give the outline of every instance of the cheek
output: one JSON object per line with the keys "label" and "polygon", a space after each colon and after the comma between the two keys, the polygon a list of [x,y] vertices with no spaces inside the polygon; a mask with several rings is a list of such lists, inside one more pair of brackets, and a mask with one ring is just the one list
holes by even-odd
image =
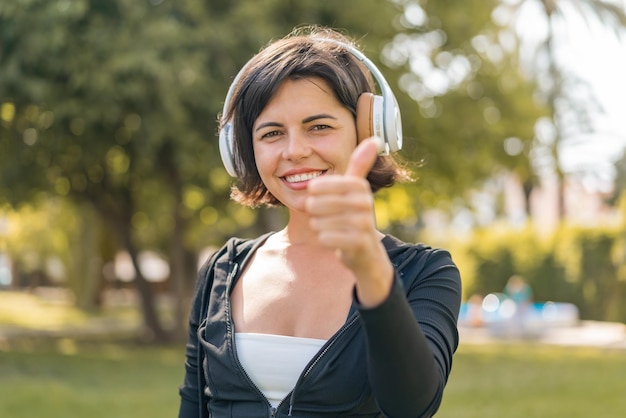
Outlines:
{"label": "cheek", "polygon": [[255,163],[258,171],[262,179],[265,180],[265,177],[271,174],[271,170],[273,165],[271,154],[262,149],[258,147],[253,147]]}
{"label": "cheek", "polygon": [[336,147],[333,151],[334,153],[335,169],[338,173],[343,174],[346,170],[348,166],[350,158],[356,147],[356,140],[354,144],[350,142],[346,142],[344,146],[340,147]]}

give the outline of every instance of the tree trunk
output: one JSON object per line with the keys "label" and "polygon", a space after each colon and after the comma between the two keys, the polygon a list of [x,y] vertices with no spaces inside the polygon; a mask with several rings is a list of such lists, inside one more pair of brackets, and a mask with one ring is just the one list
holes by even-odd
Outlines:
{"label": "tree trunk", "polygon": [[174,199],[172,207],[172,211],[174,222],[170,247],[170,272],[171,290],[175,298],[174,305],[174,318],[175,324],[173,332],[173,337],[178,338],[184,338],[187,334],[185,326],[186,322],[188,306],[185,302],[187,293],[186,284],[187,273],[186,264],[186,252],[184,246],[184,237],[185,221],[180,210],[183,208],[182,183],[179,170],[173,158],[175,148],[171,142],[166,142],[158,155],[160,166],[164,167],[162,173],[167,184],[168,184]]}
{"label": "tree trunk", "polygon": [[522,181],[522,186],[524,197],[524,208],[526,217],[529,219],[532,217],[531,202],[531,196],[534,189],[534,183],[529,179]]}
{"label": "tree trunk", "polygon": [[161,323],[156,306],[153,288],[143,275],[139,264],[138,251],[133,243],[132,236],[131,215],[125,214],[116,219],[116,218],[109,213],[104,215],[106,220],[111,223],[121,245],[121,248],[127,251],[131,259],[135,272],[135,277],[134,284],[139,294],[141,311],[144,324],[144,338],[152,342],[162,343],[170,341],[170,336]]}
{"label": "tree trunk", "polygon": [[182,205],[182,201],[180,189],[174,191],[175,199],[173,236],[171,241],[170,272],[173,293],[175,297],[174,317],[175,323],[173,338],[183,338],[187,334],[186,330],[187,306],[185,302],[187,293],[185,284],[187,276],[185,250],[183,244],[183,235],[184,221],[180,213],[180,205]]}
{"label": "tree trunk", "polygon": [[[124,247],[129,254],[136,273],[135,276],[135,284],[139,293],[141,304],[142,314],[144,322],[145,328],[148,334],[144,336],[151,341],[162,343],[170,340],[170,335],[165,330],[162,325],[157,311],[156,306],[153,288],[143,275],[140,268],[138,258],[138,252],[131,240],[130,232],[122,232],[123,237]],[[130,228],[124,228],[125,231],[130,231]]]}
{"label": "tree trunk", "polygon": [[564,180],[564,175],[559,165],[559,146],[562,139],[562,130],[558,115],[557,102],[562,95],[562,74],[556,61],[556,55],[554,43],[555,37],[555,30],[553,22],[553,14],[556,8],[555,0],[543,0],[542,2],[545,10],[548,27],[548,35],[545,42],[545,49],[548,61],[548,71],[552,84],[548,93],[548,103],[552,123],[555,130],[555,137],[551,147],[552,156],[554,161],[557,180],[557,214],[559,223],[563,221],[565,212],[564,201],[564,191],[565,187]]}

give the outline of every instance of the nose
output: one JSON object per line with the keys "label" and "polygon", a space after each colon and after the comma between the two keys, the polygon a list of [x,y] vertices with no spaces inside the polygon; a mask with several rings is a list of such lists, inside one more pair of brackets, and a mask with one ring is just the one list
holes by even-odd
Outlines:
{"label": "nose", "polygon": [[288,137],[283,152],[283,158],[292,161],[296,161],[307,157],[312,154],[312,150],[311,145],[307,137],[303,134],[299,132],[288,133]]}

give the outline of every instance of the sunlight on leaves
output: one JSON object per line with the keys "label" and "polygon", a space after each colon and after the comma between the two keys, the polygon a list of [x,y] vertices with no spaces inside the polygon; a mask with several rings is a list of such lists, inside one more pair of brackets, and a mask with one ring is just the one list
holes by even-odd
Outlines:
{"label": "sunlight on leaves", "polygon": [[107,153],[106,158],[107,164],[111,170],[115,175],[120,175],[124,174],[128,171],[130,164],[130,159],[122,147],[118,146],[113,146]]}
{"label": "sunlight on leaves", "polygon": [[15,107],[13,103],[9,102],[5,103],[4,102],[0,108],[0,118],[5,122],[11,122],[15,116]]}

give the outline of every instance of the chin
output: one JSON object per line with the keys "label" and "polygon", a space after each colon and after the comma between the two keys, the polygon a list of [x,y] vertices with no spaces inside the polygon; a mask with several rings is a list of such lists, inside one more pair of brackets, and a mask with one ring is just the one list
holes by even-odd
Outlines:
{"label": "chin", "polygon": [[291,213],[291,211],[300,213],[304,214],[306,212],[305,197],[301,198],[303,199],[288,199],[280,200],[283,206],[285,206]]}

